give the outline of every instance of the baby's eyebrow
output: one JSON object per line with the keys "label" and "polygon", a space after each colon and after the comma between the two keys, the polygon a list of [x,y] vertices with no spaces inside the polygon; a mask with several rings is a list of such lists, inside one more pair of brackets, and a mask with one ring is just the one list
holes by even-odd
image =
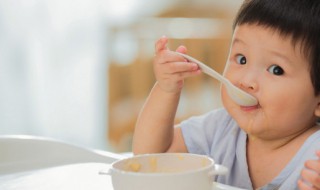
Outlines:
{"label": "baby's eyebrow", "polygon": [[281,53],[278,51],[274,50],[270,50],[271,54],[272,54],[277,57],[283,60],[288,63],[292,63],[291,62],[290,58],[289,58],[285,55]]}
{"label": "baby's eyebrow", "polygon": [[238,38],[234,38],[232,44],[233,45],[238,44],[236,43],[240,43],[246,45],[245,41],[242,40]]}

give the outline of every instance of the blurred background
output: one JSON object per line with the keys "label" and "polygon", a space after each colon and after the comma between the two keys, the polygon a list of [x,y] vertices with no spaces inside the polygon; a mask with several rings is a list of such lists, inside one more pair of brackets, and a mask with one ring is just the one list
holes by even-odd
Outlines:
{"label": "blurred background", "polygon": [[[221,73],[223,70],[228,51],[232,30],[232,20],[243,0],[240,0],[136,0],[0,0],[0,135],[19,134],[51,137],[67,141],[81,146],[117,152],[131,151],[132,136],[137,115],[155,81],[152,69],[152,61],[154,54],[154,42],[165,34],[169,39],[169,48],[174,50],[180,45],[188,46],[188,54],[206,63]],[[193,115],[197,115],[221,106],[219,90],[219,84],[213,79],[201,74],[201,76],[187,79],[177,116],[177,122]]]}

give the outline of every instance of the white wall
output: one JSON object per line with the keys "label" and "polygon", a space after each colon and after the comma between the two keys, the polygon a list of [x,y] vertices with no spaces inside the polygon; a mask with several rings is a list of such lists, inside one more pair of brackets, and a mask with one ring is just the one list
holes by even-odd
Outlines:
{"label": "white wall", "polygon": [[99,148],[109,148],[106,139],[106,121],[107,57],[107,23],[101,13],[99,3],[95,3],[91,0],[65,0],[61,1],[51,0],[19,0],[0,0],[0,134],[26,134],[46,136],[62,139],[81,145]]}

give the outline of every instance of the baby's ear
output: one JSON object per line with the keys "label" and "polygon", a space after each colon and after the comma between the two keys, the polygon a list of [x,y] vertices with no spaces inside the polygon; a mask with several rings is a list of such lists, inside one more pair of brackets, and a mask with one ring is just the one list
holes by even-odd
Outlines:
{"label": "baby's ear", "polygon": [[320,125],[320,111],[318,110],[320,110],[319,106],[320,108],[320,103],[318,103],[318,105],[315,111],[315,114],[317,118],[316,123],[319,127]]}
{"label": "baby's ear", "polygon": [[319,101],[317,106],[315,110],[315,117],[316,115],[319,119],[317,120],[320,120],[320,101]]}

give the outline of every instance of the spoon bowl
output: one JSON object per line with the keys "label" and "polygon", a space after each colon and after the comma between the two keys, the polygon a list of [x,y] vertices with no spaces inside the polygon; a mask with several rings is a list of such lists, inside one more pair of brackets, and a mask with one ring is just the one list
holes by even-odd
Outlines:
{"label": "spoon bowl", "polygon": [[242,90],[234,85],[227,79],[211,68],[209,67],[205,64],[192,57],[182,53],[176,52],[178,54],[182,56],[188,60],[197,64],[203,72],[216,79],[223,83],[225,85],[227,92],[231,98],[232,99],[237,103],[242,106],[253,106],[258,104],[257,99],[251,95]]}

